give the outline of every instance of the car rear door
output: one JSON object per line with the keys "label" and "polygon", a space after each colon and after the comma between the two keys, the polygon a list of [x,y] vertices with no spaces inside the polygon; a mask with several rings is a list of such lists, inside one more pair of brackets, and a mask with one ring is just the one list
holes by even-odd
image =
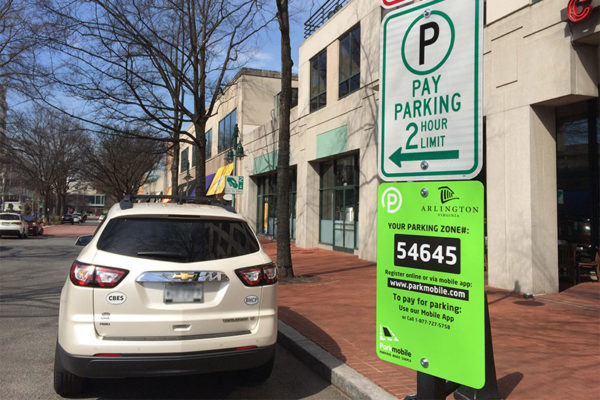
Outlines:
{"label": "car rear door", "polygon": [[[257,324],[260,304],[253,299],[261,299],[261,287],[246,287],[235,273],[235,269],[267,262],[254,237],[245,237],[233,232],[239,229],[240,222],[219,223],[200,229],[204,234],[201,238],[194,229],[173,230],[173,225],[187,225],[181,219],[168,223],[166,228],[160,218],[145,219],[124,219],[115,223],[115,219],[109,220],[102,234],[108,236],[99,239],[95,261],[96,265],[129,270],[128,274],[119,285],[112,289],[94,288],[94,325],[99,335],[108,339],[135,340],[167,340],[212,338],[248,334]],[[193,255],[181,260],[183,250],[190,250]]]}

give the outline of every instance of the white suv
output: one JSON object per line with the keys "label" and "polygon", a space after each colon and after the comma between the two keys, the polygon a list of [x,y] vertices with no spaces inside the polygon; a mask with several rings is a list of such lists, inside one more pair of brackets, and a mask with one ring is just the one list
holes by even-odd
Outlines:
{"label": "white suv", "polygon": [[64,396],[77,395],[82,391],[86,378],[119,378],[123,377],[186,374],[222,371],[243,370],[255,383],[269,378],[273,365],[277,332],[277,270],[242,217],[219,206],[203,204],[147,203],[124,202],[113,206],[93,237],[81,237],[78,241],[89,241],[72,265],[61,294],[58,333],[54,371],[54,386],[57,393]]}
{"label": "white suv", "polygon": [[27,238],[28,234],[28,225],[21,214],[8,212],[6,213],[0,213],[0,236],[5,235],[15,235],[20,238]]}

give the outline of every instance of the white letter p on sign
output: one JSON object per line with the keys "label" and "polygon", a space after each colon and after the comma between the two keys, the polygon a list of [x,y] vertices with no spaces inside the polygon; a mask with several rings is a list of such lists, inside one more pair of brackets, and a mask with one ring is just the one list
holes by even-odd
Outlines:
{"label": "white letter p on sign", "polygon": [[390,187],[384,191],[382,195],[381,200],[382,207],[386,209],[388,213],[396,213],[400,208],[402,204],[402,196],[399,190],[393,187]]}

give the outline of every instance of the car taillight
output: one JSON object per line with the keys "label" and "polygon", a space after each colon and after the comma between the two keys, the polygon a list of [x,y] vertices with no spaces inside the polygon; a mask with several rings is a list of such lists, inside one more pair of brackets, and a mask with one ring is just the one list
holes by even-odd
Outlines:
{"label": "car taillight", "polygon": [[238,276],[246,286],[259,286],[264,285],[273,284],[277,282],[277,267],[272,263],[263,265],[250,267],[246,268],[242,268],[235,271]]}
{"label": "car taillight", "polygon": [[76,261],[72,265],[70,273],[70,279],[72,283],[78,286],[109,288],[115,287],[127,275],[129,271],[121,269],[96,266]]}

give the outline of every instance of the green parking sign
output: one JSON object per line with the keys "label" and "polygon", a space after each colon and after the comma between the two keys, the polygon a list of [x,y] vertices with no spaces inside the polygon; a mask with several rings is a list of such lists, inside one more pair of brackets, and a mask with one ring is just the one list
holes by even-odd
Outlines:
{"label": "green parking sign", "polygon": [[381,89],[379,113],[378,167],[379,175],[384,181],[448,179],[466,180],[474,178],[481,170],[483,153],[482,140],[482,108],[483,0],[433,0],[415,3],[411,6],[396,9],[385,16],[381,25],[381,61],[380,65]]}
{"label": "green parking sign", "polygon": [[483,230],[484,208],[483,185],[477,181],[443,181],[439,182],[415,182],[380,184],[378,197],[377,256],[377,352],[381,359],[441,378],[479,389],[485,384],[484,299],[484,234]]}
{"label": "green parking sign", "polygon": [[244,180],[244,176],[227,176],[225,179],[225,193],[228,194],[239,194],[243,193]]}

